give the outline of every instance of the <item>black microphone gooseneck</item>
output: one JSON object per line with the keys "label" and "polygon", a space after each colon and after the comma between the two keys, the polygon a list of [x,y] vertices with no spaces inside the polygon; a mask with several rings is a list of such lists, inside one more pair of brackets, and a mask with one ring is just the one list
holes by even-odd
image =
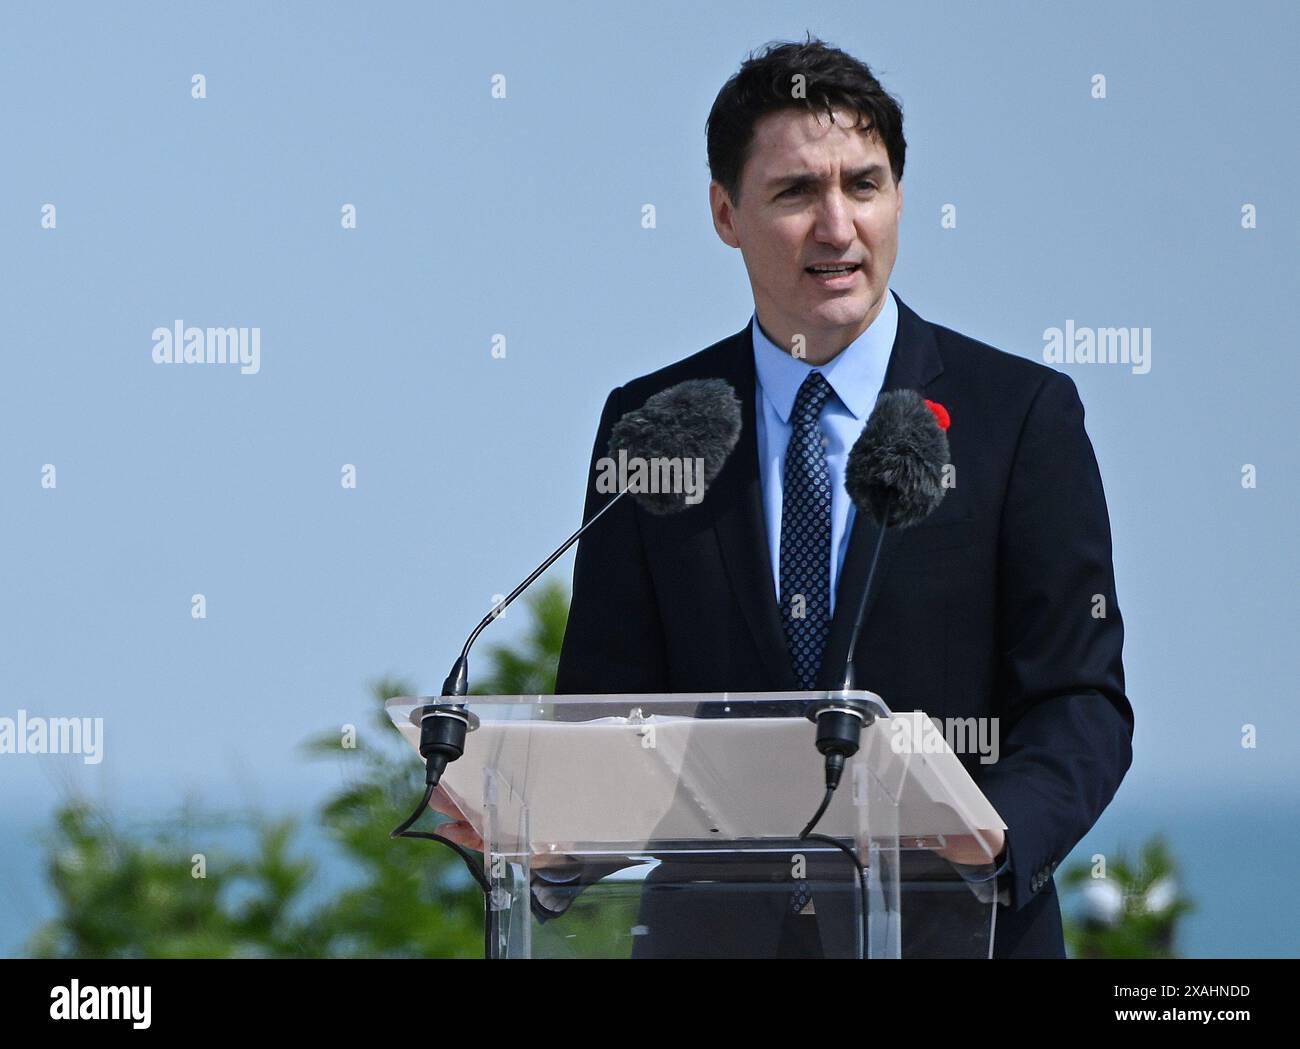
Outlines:
{"label": "black microphone gooseneck", "polygon": [[885,536],[890,527],[906,528],[926,518],[943,500],[942,470],[950,458],[947,437],[930,406],[914,389],[883,392],[848,458],[844,483],[855,506],[874,520],[879,530],[865,586],[860,595],[845,657],[845,665],[839,690],[811,708],[806,715],[817,725],[816,747],[825,759],[825,796],[799,837],[808,838],[828,807],[848,761],[859,749],[862,729],[874,720],[875,714],[849,694],[856,689],[854,653],[860,635]]}
{"label": "black microphone gooseneck", "polygon": [[[431,790],[437,785],[447,764],[462,756],[467,732],[477,726],[474,717],[463,702],[445,702],[425,705],[412,712],[412,721],[418,719],[421,730],[419,752],[426,762],[426,783]],[[486,615],[470,634],[444,682],[440,697],[453,700],[468,696],[468,657],[470,649],[483,630],[492,622],[521,594],[631,489],[624,487],[595,514],[585,522]]]}
{"label": "black microphone gooseneck", "polygon": [[861,730],[876,717],[868,708],[848,695],[855,690],[855,663],[852,656],[860,633],[885,534],[888,527],[887,512],[881,523],[865,585],[860,596],[848,645],[848,655],[838,697],[817,705],[807,713],[817,726],[816,747],[825,759],[825,793],[822,803],[801,833],[800,838],[807,838],[821,818],[840,782],[845,764],[859,750]]}
{"label": "black microphone gooseneck", "polygon": [[471,632],[444,683],[441,695],[445,697],[457,697],[466,696],[468,692],[467,659],[469,650],[479,635],[488,625],[502,614],[507,607],[578,540],[584,532],[588,529],[622,498],[630,489],[625,487],[616,494],[595,514],[571,535],[509,594],[498,603]]}
{"label": "black microphone gooseneck", "polygon": [[862,627],[871,587],[876,571],[884,539],[889,526],[888,511],[891,499],[887,498],[885,504],[885,514],[880,524],[877,538],[865,585],[859,599],[852,630],[848,644],[845,669],[840,691],[847,693],[856,689],[855,679],[856,665],[853,656]]}

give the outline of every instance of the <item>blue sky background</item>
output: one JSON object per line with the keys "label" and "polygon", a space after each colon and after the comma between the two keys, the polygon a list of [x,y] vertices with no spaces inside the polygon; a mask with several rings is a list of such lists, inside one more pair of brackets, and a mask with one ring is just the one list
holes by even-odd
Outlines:
{"label": "blue sky background", "polygon": [[[338,785],[338,775],[295,752],[306,735],[365,718],[368,681],[392,672],[434,691],[471,625],[577,522],[593,430],[608,389],[739,330],[753,306],[740,255],[717,240],[708,215],[703,123],[715,93],[752,47],[810,31],[864,59],[903,104],[909,145],[899,259],[890,285],[922,316],[1017,354],[1041,360],[1044,328],[1066,324],[1152,328],[1152,370],[1073,365],[1110,504],[1130,697],[1137,713],[1136,761],[1114,805],[1075,856],[1168,827],[1203,912],[1189,921],[1189,948],[1207,953],[1300,954],[1300,918],[1273,911],[1300,856],[1295,579],[1298,243],[1295,44],[1300,16],[1291,4],[1099,3],[1086,5],[821,3],[796,16],[787,4],[720,4],[128,4],[7,3],[0,13],[0,318],[6,336],[0,385],[0,712],[104,717],[105,761],[0,755],[0,951],[9,950],[45,910],[31,833],[74,787],[125,812],[158,812],[189,792],[208,802],[301,811]],[[195,325],[261,327],[261,372],[153,364],[151,331],[179,319]],[[1258,229],[1241,229],[1241,204],[1258,206]],[[207,595],[208,619],[190,618],[192,593]],[[42,204],[57,205],[58,229],[40,229]],[[342,464],[357,465],[358,489],[340,488]],[[40,488],[42,464],[58,467],[57,490]],[[339,228],[344,203],[357,206],[358,229]],[[507,613],[493,633],[508,641],[520,618]],[[207,99],[190,98],[192,74],[207,76]],[[1106,74],[1108,98],[1090,97],[1092,74]],[[958,205],[958,228],[940,228],[945,203]],[[640,228],[642,204],[656,205],[657,229]],[[1242,724],[1257,726],[1258,748],[1240,747]],[[494,333],[508,336],[506,359],[490,356]],[[496,73],[507,77],[507,100],[488,94]],[[1258,469],[1256,490],[1239,483],[1244,463]]]}

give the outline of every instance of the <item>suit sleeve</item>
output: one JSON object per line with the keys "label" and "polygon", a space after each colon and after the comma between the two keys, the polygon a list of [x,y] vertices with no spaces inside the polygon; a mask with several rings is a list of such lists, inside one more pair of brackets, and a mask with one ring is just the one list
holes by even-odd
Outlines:
{"label": "suit sleeve", "polygon": [[1008,484],[999,539],[998,591],[1000,760],[988,767],[979,785],[1006,822],[1009,905],[1018,910],[1051,884],[1051,873],[1095,823],[1115,793],[1132,760],[1133,711],[1125,693],[1122,659],[1123,626],[1116,600],[1109,521],[1101,479],[1075,384],[1068,376],[1053,371],[1040,387],[1024,422]]}
{"label": "suit sleeve", "polygon": [[[624,497],[580,538],[575,563],[571,604],[557,671],[556,694],[608,694],[670,691],[664,636],[641,534],[640,509],[629,495]],[[591,458],[583,519],[588,520],[614,496],[597,488],[597,461],[606,456],[612,427],[623,412],[620,387],[610,393],[602,413]]]}

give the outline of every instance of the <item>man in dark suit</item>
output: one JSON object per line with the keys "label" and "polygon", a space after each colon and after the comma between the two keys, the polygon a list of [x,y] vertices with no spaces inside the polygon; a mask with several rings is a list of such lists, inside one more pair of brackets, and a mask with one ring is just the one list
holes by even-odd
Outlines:
{"label": "man in dark suit", "polygon": [[913,388],[949,412],[952,483],[936,513],[915,529],[887,532],[855,660],[859,682],[897,709],[919,709],[938,717],[998,718],[1001,726],[1000,759],[988,766],[965,754],[963,760],[1008,827],[987,849],[953,846],[944,859],[986,867],[999,891],[994,957],[1064,957],[1061,917],[1052,872],[1108,805],[1130,763],[1133,714],[1124,689],[1121,616],[1116,602],[1106,501],[1076,388],[1069,377],[923,320],[887,287],[897,250],[905,146],[900,109],[864,65],[839,50],[811,40],[772,48],[746,62],[721,91],[708,119],[712,217],[720,238],[743,254],[755,300],[755,316],[735,335],[610,393],[599,424],[586,503],[588,517],[610,498],[596,489],[595,461],[606,454],[612,423],[656,392],[686,379],[720,377],[733,384],[744,418],[739,444],[702,502],[674,516],[655,516],[625,498],[579,542],[572,600],[557,680],[557,693],[773,691],[836,687],[876,536],[875,526],[849,504],[842,482],[846,455],[881,390]]}

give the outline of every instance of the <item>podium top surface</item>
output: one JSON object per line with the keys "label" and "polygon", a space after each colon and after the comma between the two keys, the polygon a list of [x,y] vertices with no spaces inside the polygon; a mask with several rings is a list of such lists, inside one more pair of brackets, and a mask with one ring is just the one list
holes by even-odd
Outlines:
{"label": "podium top surface", "polygon": [[563,695],[502,695],[455,697],[396,697],[387,701],[386,710],[394,722],[407,718],[425,706],[443,703],[463,704],[483,720],[569,720],[564,715],[584,712],[587,717],[640,715],[665,714],[705,717],[782,717],[801,716],[811,710],[836,701],[851,702],[864,708],[875,717],[889,717],[891,712],[879,695],[865,690],[846,691],[745,692]]}
{"label": "podium top surface", "polygon": [[462,757],[447,766],[440,785],[466,819],[487,839],[489,807],[514,829],[496,831],[495,840],[510,848],[556,849],[573,854],[627,844],[791,838],[824,794],[824,764],[808,712],[848,702],[866,713],[861,743],[820,826],[831,836],[853,838],[868,823],[920,841],[1005,826],[946,741],[921,713],[895,714],[872,692],[782,692],[547,696],[398,697],[387,701],[387,714],[413,749],[418,749],[421,720],[451,702],[470,723]]}

